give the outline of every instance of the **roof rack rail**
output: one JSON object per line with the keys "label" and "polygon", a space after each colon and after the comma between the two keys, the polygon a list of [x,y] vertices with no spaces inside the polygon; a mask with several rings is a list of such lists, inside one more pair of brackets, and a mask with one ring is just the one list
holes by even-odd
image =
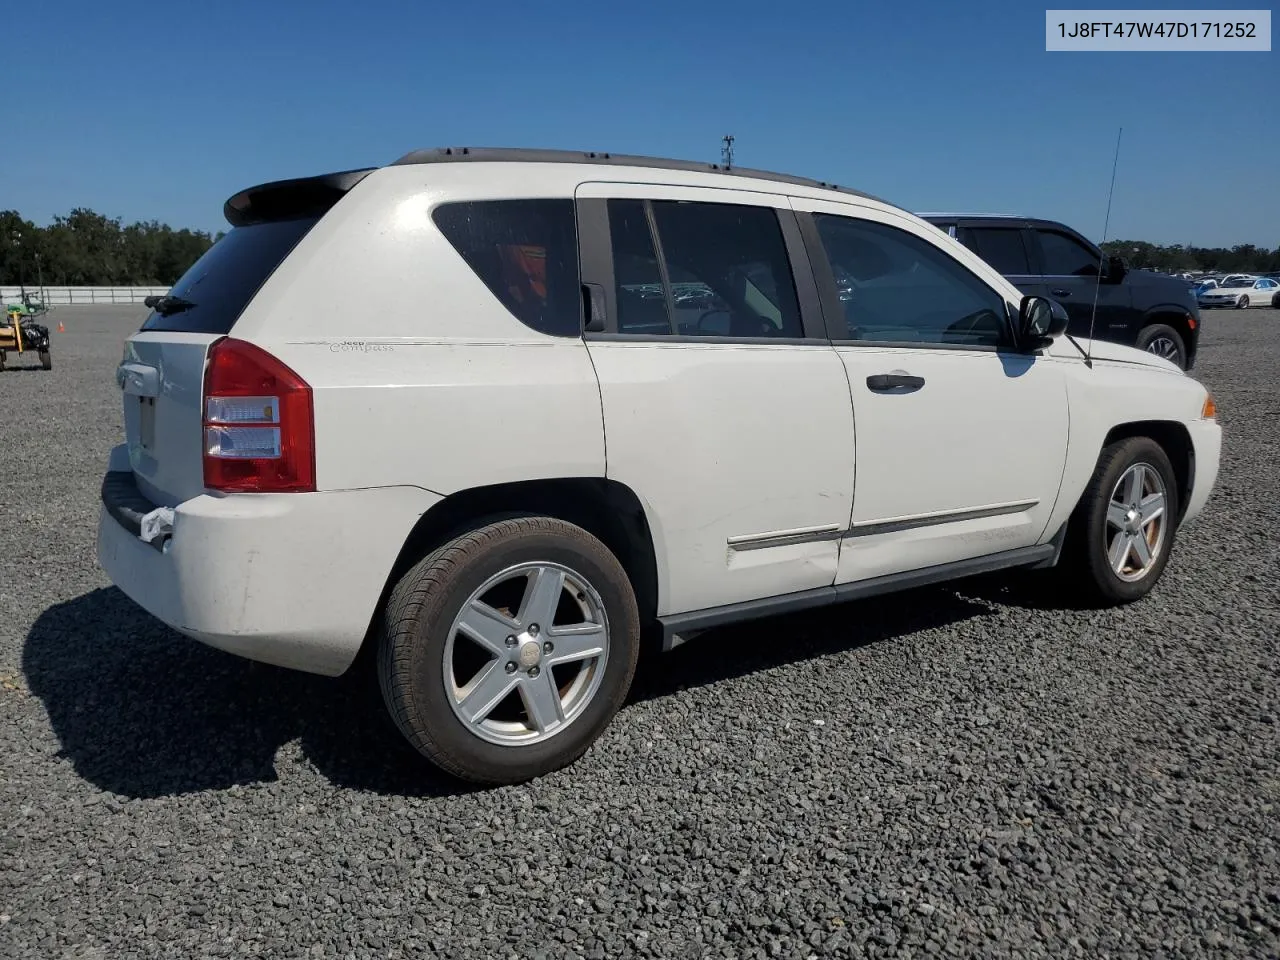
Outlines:
{"label": "roof rack rail", "polygon": [[428,163],[477,161],[503,162],[578,163],[642,167],[739,176],[843,193],[897,206],[865,192],[814,179],[742,167],[726,167],[722,164],[666,158],[593,151],[578,151],[532,148],[460,147],[442,147],[415,150],[394,161],[392,165],[407,165]]}

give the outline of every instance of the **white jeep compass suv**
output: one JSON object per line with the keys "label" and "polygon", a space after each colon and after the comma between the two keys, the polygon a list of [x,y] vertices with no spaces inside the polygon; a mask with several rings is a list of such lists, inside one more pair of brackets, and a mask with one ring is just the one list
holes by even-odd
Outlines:
{"label": "white jeep compass suv", "polygon": [[642,634],[668,648],[709,627],[1002,568],[1050,566],[1074,595],[1120,604],[1146,595],[1167,565],[1178,527],[1200,513],[1217,478],[1221,437],[1209,392],[1170,362],[1137,349],[1064,337],[1066,314],[1048,300],[1026,296],[960,243],[905,211],[854,191],[800,178],[679,161],[556,151],[446,149],[411,153],[390,166],[259,185],[226,201],[230,231],[185,274],[128,341],[119,369],[127,442],[113,449],[102,488],[98,561],[127,596],[183,634],[244,657],[318,674],[343,674],[366,643],[375,646],[382,691],[393,719],[420,753],[457,776],[491,784],[528,779],[579,758],[620,708],[633,677]]}

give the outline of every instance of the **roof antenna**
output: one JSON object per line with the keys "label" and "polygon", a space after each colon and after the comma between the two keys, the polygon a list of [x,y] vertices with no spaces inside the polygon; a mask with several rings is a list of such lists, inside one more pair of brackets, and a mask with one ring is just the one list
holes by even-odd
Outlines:
{"label": "roof antenna", "polygon": [[1113,162],[1113,168],[1108,197],[1102,242],[1098,245],[1101,253],[1090,323],[1088,350],[1085,361],[1092,367],[1091,356],[1094,339],[1094,330],[1103,269],[1107,256],[1104,246],[1109,228],[1109,219],[1112,202],[1120,144],[1123,129],[1121,126],[1118,133]]}
{"label": "roof antenna", "polygon": [[721,161],[725,170],[731,169],[733,158],[733,143],[735,139],[733,135],[724,135],[722,139]]}

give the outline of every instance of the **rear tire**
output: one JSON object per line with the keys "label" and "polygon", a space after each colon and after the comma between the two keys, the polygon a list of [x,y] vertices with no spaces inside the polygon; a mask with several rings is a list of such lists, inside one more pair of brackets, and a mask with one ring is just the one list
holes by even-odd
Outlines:
{"label": "rear tire", "polygon": [[1186,347],[1181,335],[1173,328],[1165,324],[1154,324],[1143,329],[1140,334],[1137,345],[1139,348],[1170,360],[1186,370]]}
{"label": "rear tire", "polygon": [[[403,575],[387,601],[378,648],[378,674],[385,703],[397,727],[423,756],[453,775],[472,782],[492,785],[522,782],[572,764],[592,745],[623,704],[636,670],[640,632],[638,606],[628,577],[614,554],[590,532],[556,518],[527,516],[484,523],[437,548]],[[549,584],[545,594],[533,589],[535,583]]]}
{"label": "rear tire", "polygon": [[1104,448],[1094,473],[1072,517],[1060,564],[1070,583],[1083,594],[1085,601],[1104,606],[1124,604],[1139,600],[1152,590],[1166,567],[1173,548],[1180,505],[1175,473],[1164,449],[1151,438],[1139,436],[1119,440]]}
{"label": "rear tire", "polygon": [[39,359],[44,370],[51,370],[52,366],[51,355],[48,350],[39,351]]}

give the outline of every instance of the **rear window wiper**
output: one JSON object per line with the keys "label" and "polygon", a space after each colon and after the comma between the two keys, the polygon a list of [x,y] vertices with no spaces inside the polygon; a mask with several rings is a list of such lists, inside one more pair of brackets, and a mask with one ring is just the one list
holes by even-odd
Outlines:
{"label": "rear window wiper", "polygon": [[153,295],[144,298],[144,305],[155,310],[160,315],[165,316],[194,308],[198,304],[179,296],[171,295],[157,296]]}

